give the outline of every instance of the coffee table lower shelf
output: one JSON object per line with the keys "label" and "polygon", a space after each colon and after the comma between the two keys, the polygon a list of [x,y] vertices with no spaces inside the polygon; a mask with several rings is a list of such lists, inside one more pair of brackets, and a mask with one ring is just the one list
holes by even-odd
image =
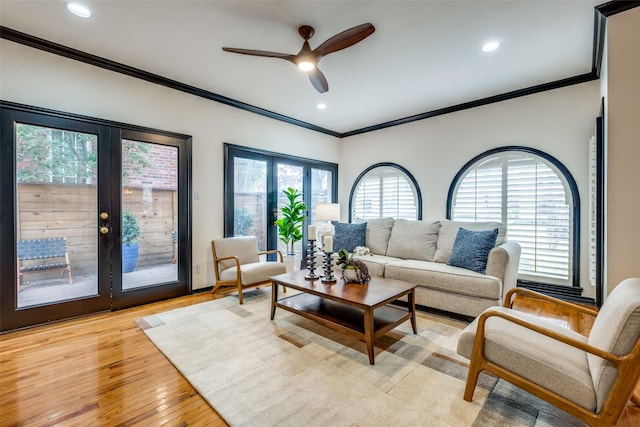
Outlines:
{"label": "coffee table lower shelf", "polygon": [[[407,310],[386,305],[378,307],[373,310],[373,327],[372,336],[368,337],[365,328],[365,309],[351,306],[314,295],[302,293],[293,296],[280,299],[275,302],[275,306],[297,314],[329,327],[354,335],[367,343],[367,347],[373,350],[373,341],[407,320],[411,319],[412,313]],[[370,361],[373,365],[373,354],[370,354]]]}

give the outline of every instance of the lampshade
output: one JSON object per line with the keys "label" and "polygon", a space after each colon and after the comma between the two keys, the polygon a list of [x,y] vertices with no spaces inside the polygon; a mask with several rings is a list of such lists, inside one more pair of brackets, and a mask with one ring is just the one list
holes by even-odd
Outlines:
{"label": "lampshade", "polygon": [[327,203],[325,204],[316,204],[316,220],[321,221],[340,221],[340,203]]}

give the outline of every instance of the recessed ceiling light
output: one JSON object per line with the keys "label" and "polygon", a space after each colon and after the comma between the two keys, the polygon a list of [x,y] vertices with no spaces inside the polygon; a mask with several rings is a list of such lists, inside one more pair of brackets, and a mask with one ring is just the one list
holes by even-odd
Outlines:
{"label": "recessed ceiling light", "polygon": [[327,107],[328,106],[324,103],[318,103],[317,105],[317,109],[322,110],[326,109]]}
{"label": "recessed ceiling light", "polygon": [[491,52],[497,49],[500,45],[501,44],[497,41],[492,41],[487,43],[482,46],[482,51],[485,52]]}
{"label": "recessed ceiling light", "polygon": [[91,17],[91,11],[85,6],[79,3],[75,3],[71,2],[72,3],[67,3],[66,6],[67,10],[75,15],[83,18],[87,18]]}

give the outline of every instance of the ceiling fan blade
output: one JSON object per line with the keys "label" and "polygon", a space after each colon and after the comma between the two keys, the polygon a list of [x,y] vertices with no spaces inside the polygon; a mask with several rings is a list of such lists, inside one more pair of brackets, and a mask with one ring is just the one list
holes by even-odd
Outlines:
{"label": "ceiling fan blade", "polygon": [[292,61],[295,56],[296,55],[266,51],[247,49],[232,48],[226,47],[221,48],[227,52],[256,56],[278,58],[290,61]]}
{"label": "ceiling fan blade", "polygon": [[370,35],[375,31],[375,27],[370,23],[365,23],[339,33],[328,39],[312,51],[320,56],[324,56],[330,53],[344,49],[353,45],[361,41]]}
{"label": "ceiling fan blade", "polygon": [[328,83],[325,77],[321,71],[316,67],[314,69],[308,72],[309,78],[312,84],[318,92],[323,93],[329,91]]}

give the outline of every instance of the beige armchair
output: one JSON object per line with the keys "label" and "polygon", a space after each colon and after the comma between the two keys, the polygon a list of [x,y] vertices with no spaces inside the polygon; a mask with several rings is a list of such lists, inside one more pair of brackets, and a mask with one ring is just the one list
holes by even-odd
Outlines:
{"label": "beige armchair", "polygon": [[[464,399],[471,402],[480,371],[486,371],[503,379],[571,414],[592,426],[610,426],[616,424],[630,399],[636,404],[640,403],[633,392],[640,377],[640,278],[625,279],[612,291],[599,311],[563,301],[520,288],[513,289],[508,293],[503,307],[489,308],[469,325],[463,332],[458,342],[457,352],[470,360]],[[594,324],[588,337],[579,334],[531,314],[519,312],[510,308],[514,297],[519,294],[525,294],[557,304],[566,309],[595,316]]]}
{"label": "beige armchair", "polygon": [[[214,239],[211,243],[216,283],[211,292],[215,293],[220,287],[233,286],[237,287],[240,305],[243,304],[243,289],[251,288],[270,283],[269,276],[285,273],[286,269],[281,251],[277,250],[263,251],[258,250],[257,240],[255,236],[237,237]],[[278,262],[260,262],[260,255],[278,254]]]}

